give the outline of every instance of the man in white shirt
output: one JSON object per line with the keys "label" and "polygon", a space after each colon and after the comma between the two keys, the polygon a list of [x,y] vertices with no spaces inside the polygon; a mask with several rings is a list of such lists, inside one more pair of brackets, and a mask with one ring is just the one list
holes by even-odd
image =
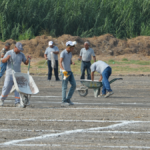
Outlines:
{"label": "man in white shirt", "polygon": [[82,60],[81,65],[81,78],[79,79],[85,79],[85,70],[87,70],[87,79],[91,80],[91,72],[90,68],[91,64],[91,57],[92,55],[95,63],[96,61],[96,59],[95,54],[93,49],[88,46],[90,46],[89,42],[85,42],[84,44],[84,48],[81,49],[80,54],[80,60]]}
{"label": "man in white shirt", "polygon": [[[104,62],[102,61],[98,61],[94,63],[91,65],[91,79],[93,82],[94,78],[94,72],[96,71],[101,74],[99,81],[101,82],[102,80],[103,87],[102,91],[102,95],[100,96],[104,96],[106,98],[114,94],[110,86],[110,84],[108,80],[112,72],[112,70],[110,66]],[[106,95],[106,90],[108,91]]]}
{"label": "man in white shirt", "polygon": [[53,41],[49,41],[48,45],[50,46],[48,47],[47,47],[44,55],[45,59],[49,61],[47,61],[48,67],[48,80],[51,80],[52,72],[53,67],[52,69],[51,51],[52,53],[53,51],[53,55],[55,60],[55,65],[54,72],[56,80],[56,81],[60,81],[59,77],[58,76],[58,58],[59,50],[57,46],[54,46],[54,45]]}

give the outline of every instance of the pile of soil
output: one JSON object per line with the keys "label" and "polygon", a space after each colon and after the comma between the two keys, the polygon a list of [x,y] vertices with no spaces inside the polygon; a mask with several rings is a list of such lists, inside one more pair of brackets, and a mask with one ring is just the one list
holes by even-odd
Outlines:
{"label": "pile of soil", "polygon": [[[47,46],[48,48],[48,41],[52,40],[59,49],[61,51],[65,49],[66,48],[65,43],[70,40],[73,41],[77,41],[77,44],[73,53],[75,55],[79,55],[81,48],[83,48],[84,45],[83,45],[85,41],[89,41],[91,45],[89,46],[92,48],[93,48],[97,56],[98,55],[108,55],[115,56],[127,54],[142,54],[145,56],[149,56],[150,54],[150,36],[140,36],[132,39],[122,40],[116,38],[112,35],[110,34],[106,34],[98,37],[87,38],[83,38],[76,36],[67,35],[63,35],[57,38],[54,38],[50,36],[41,35],[43,36],[37,36],[36,38],[29,40],[24,40],[20,41],[23,45],[25,54],[29,54],[36,58],[39,57],[43,57],[44,52],[46,48]],[[11,49],[13,49],[15,45],[16,41],[11,39],[8,40],[2,43],[0,40],[0,48],[1,50],[4,46],[6,42],[10,42],[12,45],[11,44]]]}

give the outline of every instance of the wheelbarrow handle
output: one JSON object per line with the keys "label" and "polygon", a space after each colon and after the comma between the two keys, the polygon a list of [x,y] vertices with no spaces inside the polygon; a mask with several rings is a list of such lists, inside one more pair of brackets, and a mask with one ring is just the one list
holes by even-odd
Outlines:
{"label": "wheelbarrow handle", "polygon": [[30,59],[29,57],[28,69],[28,73],[29,75],[30,63]]}
{"label": "wheelbarrow handle", "polygon": [[13,67],[14,69],[13,64],[13,60],[11,56],[10,58],[11,66],[13,71],[14,71]]}

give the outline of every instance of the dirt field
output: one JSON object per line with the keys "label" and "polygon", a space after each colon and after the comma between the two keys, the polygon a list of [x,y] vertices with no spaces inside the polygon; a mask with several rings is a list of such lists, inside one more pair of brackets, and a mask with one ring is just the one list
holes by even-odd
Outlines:
{"label": "dirt field", "polygon": [[[29,150],[39,150],[43,149],[50,150],[88,150],[105,149],[109,150],[114,149],[114,150],[125,149],[125,150],[132,149],[150,149],[150,103],[149,99],[150,95],[150,78],[145,76],[141,77],[134,77],[124,76],[122,80],[114,82],[111,86],[115,94],[111,97],[106,99],[104,98],[94,98],[93,90],[89,90],[89,94],[85,97],[79,97],[77,90],[74,94],[72,101],[76,104],[73,106],[65,107],[61,107],[61,82],[57,82],[53,81],[51,87],[45,77],[39,77],[35,76],[34,78],[40,90],[39,94],[32,97],[30,104],[26,109],[18,108],[14,108],[14,96],[10,94],[6,101],[4,107],[0,108],[0,150],[20,150],[24,149]],[[77,88],[81,85],[79,81],[79,76],[76,76],[77,84]],[[2,84],[3,78],[0,81],[0,88],[2,88]],[[110,77],[114,79],[114,76]]]}

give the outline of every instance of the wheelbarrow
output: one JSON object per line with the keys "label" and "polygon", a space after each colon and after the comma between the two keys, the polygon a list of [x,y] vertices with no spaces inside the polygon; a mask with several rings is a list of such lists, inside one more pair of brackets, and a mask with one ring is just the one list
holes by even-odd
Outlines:
{"label": "wheelbarrow", "polygon": [[[99,94],[100,96],[100,90],[103,86],[102,82],[89,80],[80,80],[80,81],[83,86],[80,86],[82,87],[75,89],[78,91],[79,95],[83,97],[87,96],[88,92],[88,89],[93,89],[94,91],[94,97],[97,98],[98,96]],[[110,83],[110,84],[118,80],[123,80],[123,78],[115,78],[111,80]]]}
{"label": "wheelbarrow", "polygon": [[[13,69],[13,63],[10,64],[12,64],[12,73],[14,84],[14,86],[12,88],[11,93],[15,91],[15,89],[18,93],[19,91],[20,99],[20,103],[23,108],[25,108],[29,103],[29,99],[30,101],[31,96],[36,94],[39,93],[39,90],[32,77],[29,73],[30,65],[30,59],[29,61],[27,74],[19,72],[15,72]],[[10,61],[12,62],[12,60]]]}

